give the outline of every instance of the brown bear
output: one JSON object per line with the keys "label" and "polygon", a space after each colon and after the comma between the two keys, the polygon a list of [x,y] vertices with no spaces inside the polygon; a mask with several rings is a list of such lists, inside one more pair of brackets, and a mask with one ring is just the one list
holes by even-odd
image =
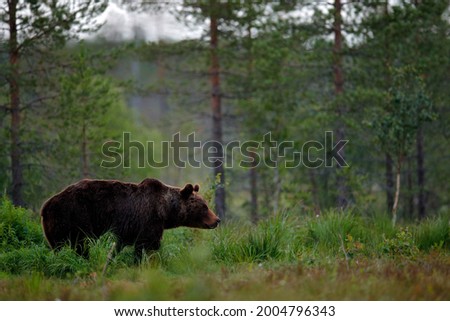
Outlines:
{"label": "brown bear", "polygon": [[188,184],[183,188],[168,186],[158,180],[148,178],[137,184],[111,180],[96,180],[84,179],[68,187],[45,202],[41,210],[41,219],[45,235],[52,249],[57,249],[65,244],[69,244],[81,255],[87,256],[85,244],[87,238],[98,238],[103,234],[110,231],[117,237],[117,251],[121,250],[125,245],[134,245],[136,262],[141,260],[143,250],[148,251],[159,249],[164,229],[168,229],[182,226],[206,229],[212,229],[217,227],[220,220],[208,207],[204,199],[197,194],[200,186]]}

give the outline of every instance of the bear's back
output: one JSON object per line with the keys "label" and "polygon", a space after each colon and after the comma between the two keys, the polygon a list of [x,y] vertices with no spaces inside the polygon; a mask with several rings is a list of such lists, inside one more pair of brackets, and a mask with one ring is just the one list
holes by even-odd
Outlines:
{"label": "bear's back", "polygon": [[133,196],[138,189],[136,184],[110,180],[98,180],[84,179],[69,186],[62,191],[51,198],[45,203],[41,211],[43,225],[49,230],[59,229],[61,233],[66,233],[74,228],[84,230],[95,235],[100,235],[110,228],[121,224],[125,220],[125,216],[134,211],[134,207]]}

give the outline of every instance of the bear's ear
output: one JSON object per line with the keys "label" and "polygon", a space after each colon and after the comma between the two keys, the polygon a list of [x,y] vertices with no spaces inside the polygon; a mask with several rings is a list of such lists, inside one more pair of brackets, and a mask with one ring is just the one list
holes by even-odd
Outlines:
{"label": "bear's ear", "polygon": [[200,187],[199,186],[197,183],[194,187],[194,191],[197,192],[198,192]]}
{"label": "bear's ear", "polygon": [[194,189],[193,185],[191,184],[186,184],[184,188],[183,189],[182,188],[180,192],[182,196],[182,197],[187,198],[193,193]]}

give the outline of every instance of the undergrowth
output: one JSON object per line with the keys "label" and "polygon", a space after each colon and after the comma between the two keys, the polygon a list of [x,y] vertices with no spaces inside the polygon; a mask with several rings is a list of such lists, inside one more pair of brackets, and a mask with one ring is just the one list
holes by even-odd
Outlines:
{"label": "undergrowth", "polygon": [[296,215],[286,212],[261,221],[256,226],[251,224],[231,221],[215,230],[202,230],[182,228],[165,231],[162,248],[156,252],[148,254],[140,266],[135,266],[133,262],[133,248],[127,247],[121,252],[108,258],[116,238],[111,234],[105,234],[98,240],[91,240],[89,248],[89,260],[79,256],[68,246],[56,252],[50,250],[44,239],[39,219],[26,209],[14,207],[8,199],[0,200],[0,275],[33,275],[37,273],[46,277],[68,279],[76,277],[101,279],[121,274],[134,268],[139,270],[156,269],[170,275],[192,275],[200,271],[211,272],[224,267],[233,269],[243,265],[270,266],[299,264],[305,266],[318,266],[338,260],[350,261],[355,259],[370,258],[399,258],[413,260],[422,254],[437,251],[447,253],[450,248],[450,238],[449,215],[443,215],[419,223],[392,228],[388,216],[365,217],[350,210],[343,211],[329,210],[318,216],[307,213]]}

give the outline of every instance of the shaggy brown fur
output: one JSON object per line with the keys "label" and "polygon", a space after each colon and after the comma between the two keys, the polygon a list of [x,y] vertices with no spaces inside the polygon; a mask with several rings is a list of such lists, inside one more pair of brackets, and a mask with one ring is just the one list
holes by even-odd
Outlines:
{"label": "shaggy brown fur", "polygon": [[205,201],[197,193],[199,189],[198,185],[187,184],[183,189],[166,185],[155,179],[146,179],[139,184],[108,180],[94,180],[84,179],[68,187],[45,202],[41,210],[41,216],[44,232],[49,244],[54,250],[68,243],[82,255],[86,255],[85,238],[97,238],[109,231],[115,234],[118,240],[117,250],[126,245],[134,245],[136,259],[141,260],[142,251],[158,250],[164,229],[173,228],[183,226],[198,228],[216,228],[220,220],[208,207]]}

